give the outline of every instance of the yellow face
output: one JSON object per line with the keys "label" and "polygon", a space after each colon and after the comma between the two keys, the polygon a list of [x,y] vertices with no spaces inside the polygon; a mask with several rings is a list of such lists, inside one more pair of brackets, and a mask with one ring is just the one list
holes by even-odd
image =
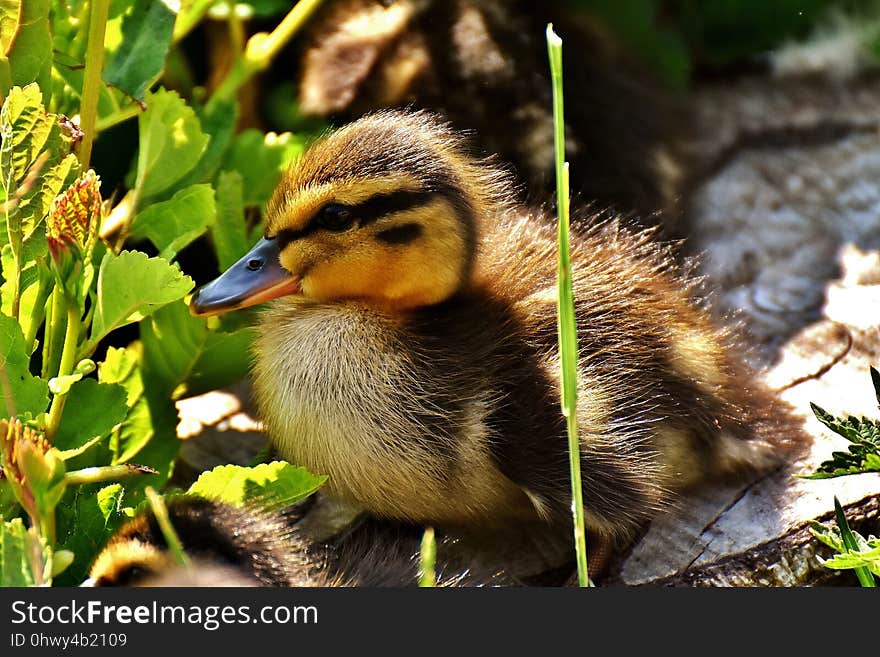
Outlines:
{"label": "yellow face", "polygon": [[441,193],[425,190],[413,176],[405,173],[389,173],[379,176],[297,185],[290,179],[283,181],[271,203],[266,232],[267,239],[278,241],[280,264],[298,280],[301,293],[304,297],[323,303],[344,300],[361,300],[389,309],[404,310],[441,302],[459,289],[469,268],[471,245],[466,226],[448,197]]}

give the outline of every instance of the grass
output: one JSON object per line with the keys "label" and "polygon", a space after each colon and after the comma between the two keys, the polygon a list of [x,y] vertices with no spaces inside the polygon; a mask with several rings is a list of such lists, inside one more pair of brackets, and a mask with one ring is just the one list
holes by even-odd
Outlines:
{"label": "grass", "polygon": [[558,232],[558,329],[562,386],[561,403],[567,426],[572,496],[573,523],[579,585],[583,587],[589,586],[584,520],[579,437],[577,419],[577,375],[578,353],[569,242],[569,205],[570,199],[568,173],[569,169],[564,150],[564,117],[562,71],[562,41],[549,24],[546,32],[553,90],[554,139],[557,188]]}

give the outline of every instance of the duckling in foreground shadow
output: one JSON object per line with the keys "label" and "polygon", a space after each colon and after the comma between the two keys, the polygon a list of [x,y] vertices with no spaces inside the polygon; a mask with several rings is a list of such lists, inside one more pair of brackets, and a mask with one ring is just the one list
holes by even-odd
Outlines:
{"label": "duckling in foreground shadow", "polygon": [[[190,307],[199,315],[218,313],[274,299],[262,315],[253,375],[258,405],[275,449],[287,460],[328,476],[327,494],[378,519],[432,525],[471,539],[513,531],[570,544],[571,504],[566,429],[560,409],[556,303],[556,232],[554,219],[538,210],[516,206],[508,179],[490,164],[470,157],[461,138],[429,114],[389,112],[371,114],[317,141],[285,175],[269,205],[265,235],[249,254],[194,296]],[[579,345],[579,420],[586,526],[594,545],[623,547],[643,524],[674,503],[677,492],[710,478],[774,466],[799,436],[784,407],[767,393],[745,364],[729,332],[714,325],[695,288],[647,233],[630,233],[610,218],[572,237],[572,267]]]}

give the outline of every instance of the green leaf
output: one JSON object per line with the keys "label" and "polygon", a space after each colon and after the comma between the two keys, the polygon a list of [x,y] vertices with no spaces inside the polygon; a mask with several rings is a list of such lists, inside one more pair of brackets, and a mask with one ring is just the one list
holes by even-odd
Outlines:
{"label": "green leaf", "polygon": [[244,195],[243,199],[245,206],[261,206],[267,202],[278,182],[282,173],[294,158],[303,152],[305,145],[303,141],[297,139],[290,133],[277,134],[273,133],[264,134],[258,130],[250,129],[237,135],[224,160],[221,170],[236,170],[242,175]]}
{"label": "green leaf", "polygon": [[816,404],[811,404],[811,408],[819,421],[836,433],[846,438],[851,443],[847,452],[833,451],[831,459],[822,462],[815,472],[805,478],[822,479],[868,472],[880,472],[880,424],[869,419],[850,416],[844,419],[834,417]]}
{"label": "green leaf", "polygon": [[251,467],[245,467],[233,465],[222,465],[202,474],[196,482],[189,488],[188,493],[236,506],[254,504],[271,509],[278,509],[291,505],[313,493],[326,481],[326,476],[314,475],[304,468],[295,466],[283,461],[276,461]]}
{"label": "green leaf", "polygon": [[230,333],[215,331],[209,332],[202,350],[185,383],[187,395],[194,395],[230,385],[244,378],[250,370],[253,362],[252,347],[257,331],[249,326]]}
{"label": "green leaf", "polygon": [[837,555],[823,562],[824,567],[834,569],[850,569],[865,568],[875,575],[880,576],[880,544],[875,538],[870,548],[854,552],[848,552]]}
{"label": "green leaf", "polygon": [[[79,164],[70,151],[70,137],[61,127],[57,116],[46,112],[39,87],[34,83],[23,88],[14,86],[7,97],[0,112],[0,180],[7,198],[17,197],[16,211],[22,223],[22,234],[26,236],[33,232],[47,213],[55,196],[78,176]],[[0,240],[7,241],[5,218],[0,224]]]}
{"label": "green leaf", "polygon": [[192,316],[185,304],[181,302],[168,305],[141,324],[141,338],[144,350],[144,376],[156,393],[175,399],[219,388],[239,380],[247,374],[251,364],[250,348],[255,335],[254,330],[248,327],[228,333],[209,331],[204,319]]}
{"label": "green leaf", "polygon": [[243,179],[240,173],[236,171],[223,171],[218,175],[216,189],[217,216],[211,232],[220,270],[225,271],[246,253],[250,247],[250,242],[247,235],[244,210],[243,189]]}
{"label": "green leaf", "polygon": [[142,370],[137,350],[131,347],[125,349],[110,349],[104,362],[99,365],[99,380],[120,383],[127,391],[130,410],[124,421],[111,438],[112,464],[130,462],[136,455],[138,464],[152,468],[159,473],[148,477],[138,477],[125,483],[127,504],[137,506],[144,498],[144,489],[148,484],[160,488],[169,477],[180,446],[176,431],[178,416],[174,403],[155,381],[150,380]]}
{"label": "green leaf", "polygon": [[20,507],[15,497],[15,493],[7,481],[0,479],[0,520],[13,517],[20,511]]}
{"label": "green leaf", "polygon": [[126,518],[122,512],[122,502],[125,490],[121,484],[115,483],[99,489],[96,485],[75,487],[70,489],[58,509],[57,518],[59,547],[72,551],[75,555],[74,564],[54,583],[60,585],[75,585],[84,580],[95,554],[101,550],[111,535]]}
{"label": "green leaf", "polygon": [[51,517],[66,488],[64,477],[66,470],[65,464],[58,450],[51,448],[45,451],[35,443],[23,439],[18,445],[18,456],[17,461],[26,485],[27,490],[32,496],[40,519]]}
{"label": "green leaf", "polygon": [[144,350],[144,378],[150,382],[151,391],[170,398],[177,387],[186,380],[198,360],[207,339],[208,330],[204,319],[193,316],[182,301],[167,306],[155,314],[147,321],[141,324],[141,338]]}
{"label": "green leaf", "polygon": [[193,169],[175,184],[175,188],[180,189],[194,184],[211,182],[232,140],[239,113],[236,102],[216,101],[208,105],[195,108],[203,131],[209,135],[209,142],[200,160]]}
{"label": "green leaf", "polygon": [[185,247],[204,233],[208,226],[214,223],[216,212],[213,189],[207,184],[197,184],[178,191],[170,200],[153,204],[137,215],[132,223],[132,233],[145,235],[160,251],[160,257],[170,261]]}
{"label": "green leaf", "polygon": [[[842,541],[848,552],[858,552],[861,547],[849,526],[844,511],[836,496],[834,498],[835,514]],[[856,567],[855,572],[862,587],[875,587],[874,577],[866,567]]]}
{"label": "green leaf", "polygon": [[71,387],[54,442],[57,448],[63,450],[74,450],[96,438],[108,435],[114,427],[124,419],[128,410],[126,403],[127,394],[125,388],[115,383],[100,383],[93,379],[84,379],[77,382]]}
{"label": "green leaf", "polygon": [[871,378],[875,393],[875,396],[878,402],[878,406],[880,406],[880,372],[872,366],[870,369]]}
{"label": "green leaf", "polygon": [[[38,298],[41,292],[48,295],[52,276],[47,267],[39,265],[33,258],[30,247],[35,244],[35,240],[25,241],[22,256],[22,260],[26,263],[21,273],[20,321],[23,333],[27,331],[30,325],[35,305],[41,302],[45,304],[46,298]],[[2,301],[0,305],[0,312],[7,315],[12,315],[12,285],[11,280],[14,274],[14,263],[11,244],[5,244],[0,255],[0,263],[2,263],[2,274],[4,281],[0,288],[0,297]],[[46,288],[41,290],[39,284],[42,277]],[[37,315],[36,320],[41,323],[41,317]]]}
{"label": "green leaf", "polygon": [[176,15],[163,1],[145,0],[134,0],[132,11],[126,15],[122,23],[122,41],[109,58],[103,71],[103,79],[138,100],[143,100],[148,87],[162,72],[166,56],[169,50]]}
{"label": "green leaf", "polygon": [[112,464],[128,462],[148,444],[154,435],[152,419],[149,404],[144,394],[144,386],[140,364],[140,357],[132,348],[124,349],[110,348],[104,362],[99,365],[99,380],[108,383],[117,383],[125,389],[127,394],[126,403],[130,410],[111,438],[111,450],[114,455]]}
{"label": "green leaf", "polygon": [[97,287],[97,298],[90,339],[88,347],[92,348],[111,331],[123,325],[141,320],[165,305],[183,297],[194,285],[192,279],[182,273],[177,265],[173,265],[160,258],[150,258],[141,252],[123,251],[118,256],[108,252],[102,260],[99,271]]}
{"label": "green leaf", "polygon": [[[144,499],[144,489],[148,486],[159,488],[165,484],[170,476],[182,442],[177,437],[176,428],[178,421],[177,409],[170,399],[153,395],[147,386],[144,394],[146,417],[142,421],[148,421],[151,432],[150,437],[136,452],[138,464],[154,469],[158,474],[147,477],[138,477],[126,482],[126,503],[134,507]],[[132,444],[143,437],[142,433],[132,431]],[[115,462],[122,462],[122,458],[117,458]],[[138,406],[129,414],[130,418]]]}
{"label": "green leaf", "polygon": [[2,94],[8,93],[11,85],[25,85],[35,82],[48,89],[51,83],[52,49],[53,45],[49,22],[49,14],[50,4],[48,0],[3,0],[0,4],[0,58],[8,64],[9,77],[2,86]]}
{"label": "green leaf", "polygon": [[176,92],[161,89],[147,96],[147,111],[139,116],[139,149],[135,187],[139,190],[142,198],[155,195],[166,190],[194,168],[208,144],[208,136],[203,133],[197,115],[180,97]]}
{"label": "green leaf", "polygon": [[[0,587],[16,587],[35,586],[36,584],[30,560],[32,542],[37,539],[29,533],[20,519],[14,519],[0,524]],[[41,549],[43,560],[48,556],[45,545],[41,545]]]}
{"label": "green leaf", "polygon": [[7,417],[29,414],[35,416],[45,411],[48,404],[48,386],[45,380],[31,375],[29,369],[29,358],[25,351],[24,338],[19,324],[12,318],[5,315],[0,315],[0,416]]}

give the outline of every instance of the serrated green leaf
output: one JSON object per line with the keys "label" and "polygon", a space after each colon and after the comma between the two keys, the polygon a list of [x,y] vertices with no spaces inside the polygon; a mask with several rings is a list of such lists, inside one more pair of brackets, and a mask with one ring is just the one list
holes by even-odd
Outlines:
{"label": "serrated green leaf", "polygon": [[148,86],[162,72],[171,41],[175,15],[163,1],[145,0],[134,0],[132,9],[123,20],[121,29],[122,41],[109,58],[103,71],[103,77],[106,82],[115,86],[138,100],[143,100]]}
{"label": "serrated green leaf", "polygon": [[[0,112],[0,180],[7,198],[17,197],[16,213],[22,224],[22,234],[26,237],[34,232],[48,211],[52,201],[62,188],[76,177],[79,166],[74,155],[70,155],[70,138],[61,128],[57,116],[46,112],[39,87],[34,83],[23,88],[14,86],[7,97]],[[5,244],[7,240],[5,218],[0,224],[0,243]]]}
{"label": "serrated green leaf", "polygon": [[810,521],[810,533],[821,542],[837,552],[842,552],[846,550],[841,537],[840,532],[837,528],[824,525],[815,521]]}
{"label": "serrated green leaf", "polygon": [[142,199],[165,191],[195,167],[207,147],[208,137],[202,130],[196,114],[180,97],[176,92],[161,89],[148,95],[146,101],[148,110],[139,116],[139,149],[135,187],[139,189]]}
{"label": "serrated green leaf", "polygon": [[866,418],[858,418],[851,416],[844,418],[836,418],[819,406],[811,403],[811,408],[819,421],[834,432],[844,437],[851,443],[847,452],[836,451],[832,453],[831,458],[822,462],[815,472],[805,478],[822,479],[860,473],[880,471],[880,423]]}
{"label": "serrated green leaf", "polygon": [[128,411],[126,403],[127,395],[126,390],[120,385],[113,383],[100,383],[93,379],[84,379],[77,382],[71,387],[53,445],[62,450],[74,450],[96,438],[108,435],[114,427],[124,419]]}
{"label": "serrated green leaf", "polygon": [[236,136],[221,166],[221,170],[236,170],[243,176],[244,206],[261,206],[268,201],[283,172],[294,158],[303,152],[305,144],[290,133],[283,133],[279,135],[272,133],[264,134],[257,130],[251,129],[244,131]]}
{"label": "serrated green leaf", "polygon": [[189,488],[188,493],[236,506],[255,504],[265,508],[278,509],[291,505],[313,493],[326,481],[326,476],[314,475],[304,468],[294,466],[282,460],[250,467],[231,465],[222,465],[202,474],[196,482]]}
{"label": "serrated green leaf", "polygon": [[35,416],[45,411],[48,404],[48,386],[46,381],[31,375],[29,369],[29,357],[25,354],[24,337],[19,325],[13,318],[0,314],[0,378],[0,417],[10,417],[28,414]]}
{"label": "serrated green leaf", "polygon": [[160,257],[170,261],[185,247],[204,233],[210,225],[214,223],[216,212],[213,188],[207,184],[197,184],[178,191],[170,200],[152,204],[136,216],[132,225],[132,233],[145,235],[160,251]]}
{"label": "serrated green leaf", "polygon": [[[35,82],[46,88],[50,87],[52,59],[52,38],[49,22],[49,0],[3,0],[0,4],[0,56],[9,63],[9,83],[13,85],[25,85]],[[3,94],[9,93],[10,86],[4,86],[2,90]]]}
{"label": "serrated green leaf", "polygon": [[[41,290],[39,284],[42,276],[48,285],[51,279],[51,274],[47,268],[40,266],[32,260],[32,256],[28,248],[28,242],[25,242],[23,251],[22,259],[26,264],[21,273],[20,315],[19,320],[24,334],[30,326],[34,305],[41,301],[45,304],[45,299],[39,299]],[[0,262],[2,262],[2,274],[4,281],[0,288],[0,312],[7,315],[12,315],[12,285],[11,280],[14,275],[14,262],[11,245],[5,244],[0,255]],[[48,294],[49,290],[45,288],[44,293]],[[41,321],[39,316],[36,320]]]}
{"label": "serrated green leaf", "polygon": [[[35,586],[36,584],[30,558],[32,543],[35,539],[33,535],[29,535],[21,519],[15,519],[0,524],[0,587],[18,587]],[[46,546],[42,545],[42,554],[44,561],[47,556]]]}
{"label": "serrated green leaf", "polygon": [[121,484],[115,483],[99,489],[96,485],[73,487],[68,492],[58,509],[57,517],[58,533],[58,545],[73,552],[75,556],[74,562],[55,583],[59,585],[76,585],[85,578],[95,554],[104,546],[111,535],[126,518],[122,512],[122,501],[124,497],[124,489]]}
{"label": "serrated green leaf", "polygon": [[[135,376],[139,361],[139,356],[133,348],[122,348],[110,347],[107,351],[104,361],[98,364],[98,371],[99,381],[106,383],[120,383],[129,391],[128,404],[130,406],[135,402],[128,384]],[[143,392],[141,388],[135,396],[139,396]]]}
{"label": "serrated green leaf", "polygon": [[141,252],[123,251],[118,256],[108,252],[102,260],[99,271],[97,287],[97,298],[90,339],[90,347],[94,345],[111,331],[123,325],[143,319],[167,304],[183,297],[194,285],[192,279],[182,273],[178,267],[160,258],[150,258]]}
{"label": "serrated green leaf", "polygon": [[217,176],[216,191],[217,216],[215,223],[211,228],[211,232],[220,270],[225,271],[246,253],[251,246],[247,235],[244,210],[243,181],[242,175],[236,171],[223,171]]}

